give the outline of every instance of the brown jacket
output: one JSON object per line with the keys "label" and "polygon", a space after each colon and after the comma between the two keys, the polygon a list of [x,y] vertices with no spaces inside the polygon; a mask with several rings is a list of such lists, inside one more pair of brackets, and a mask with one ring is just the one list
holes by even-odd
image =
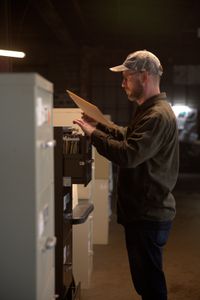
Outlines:
{"label": "brown jacket", "polygon": [[117,126],[110,128],[103,125],[99,124],[91,137],[92,143],[100,154],[119,166],[118,183],[118,200],[117,204],[118,210],[118,221],[123,224],[138,220],[166,221],[174,219],[175,213],[175,200],[171,192],[175,185],[177,179],[179,162],[178,137],[177,124],[175,116],[167,100],[165,92],[150,98],[144,103],[138,107],[132,121],[128,127],[124,128]]}

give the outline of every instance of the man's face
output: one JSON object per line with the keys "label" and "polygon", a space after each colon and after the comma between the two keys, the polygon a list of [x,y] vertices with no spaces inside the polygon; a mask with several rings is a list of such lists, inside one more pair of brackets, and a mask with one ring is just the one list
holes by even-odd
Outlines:
{"label": "man's face", "polygon": [[136,101],[140,99],[143,95],[144,90],[141,81],[141,73],[137,72],[129,71],[125,71],[122,73],[123,77],[122,83],[122,87],[125,91],[130,101]]}

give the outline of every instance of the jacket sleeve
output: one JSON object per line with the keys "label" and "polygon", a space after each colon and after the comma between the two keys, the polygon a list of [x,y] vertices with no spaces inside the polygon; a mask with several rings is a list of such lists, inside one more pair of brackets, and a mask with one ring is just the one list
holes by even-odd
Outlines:
{"label": "jacket sleeve", "polygon": [[122,127],[115,125],[117,124],[112,123],[112,127],[109,127],[101,123],[98,123],[97,128],[99,130],[119,141],[124,140],[124,139],[126,135],[127,127]]}
{"label": "jacket sleeve", "polygon": [[135,167],[150,158],[154,156],[161,148],[163,144],[167,134],[165,121],[161,117],[155,116],[153,117],[147,117],[141,120],[134,129],[130,133],[127,138],[125,138],[122,140],[116,140],[114,136],[102,131],[96,129],[93,133],[91,137],[92,144],[95,146],[98,152],[109,160],[122,167],[130,168]]}

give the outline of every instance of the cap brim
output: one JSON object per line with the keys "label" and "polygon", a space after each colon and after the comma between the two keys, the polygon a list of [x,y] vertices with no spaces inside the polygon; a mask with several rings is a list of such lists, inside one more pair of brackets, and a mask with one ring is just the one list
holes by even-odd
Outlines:
{"label": "cap brim", "polygon": [[130,70],[122,64],[123,65],[119,65],[114,67],[108,68],[113,72],[122,72],[128,70]]}

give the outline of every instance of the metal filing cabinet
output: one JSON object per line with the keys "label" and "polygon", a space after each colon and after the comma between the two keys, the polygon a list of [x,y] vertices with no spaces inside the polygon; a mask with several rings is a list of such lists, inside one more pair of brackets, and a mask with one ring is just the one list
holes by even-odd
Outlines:
{"label": "metal filing cabinet", "polygon": [[[69,120],[68,109],[59,111],[57,108],[54,116],[54,137],[56,141],[55,156],[55,227],[57,239],[56,252],[56,292],[59,300],[71,300],[80,299],[80,281],[74,280],[73,271],[73,253],[73,236],[74,226],[84,226],[87,221],[89,215],[93,209],[93,205],[90,203],[78,203],[75,186],[71,183],[82,183],[86,186],[91,179],[92,161],[90,156],[91,152],[91,147],[86,137],[78,133],[68,125]],[[71,120],[77,118],[75,111],[69,110],[70,118],[73,113]],[[77,243],[79,251],[79,257],[82,250]],[[77,201],[76,205],[74,202],[75,198]]]}
{"label": "metal filing cabinet", "polygon": [[24,300],[50,300],[55,299],[54,290],[55,273],[54,269],[54,253],[56,241],[54,234],[54,200],[53,151],[54,145],[52,123],[52,96],[53,88],[52,84],[38,74],[32,73],[11,73],[9,74],[0,74],[0,134],[1,138],[0,157],[1,161],[0,174],[1,190],[0,213],[0,234],[1,238],[0,257],[0,299],[5,300],[19,299]]}

